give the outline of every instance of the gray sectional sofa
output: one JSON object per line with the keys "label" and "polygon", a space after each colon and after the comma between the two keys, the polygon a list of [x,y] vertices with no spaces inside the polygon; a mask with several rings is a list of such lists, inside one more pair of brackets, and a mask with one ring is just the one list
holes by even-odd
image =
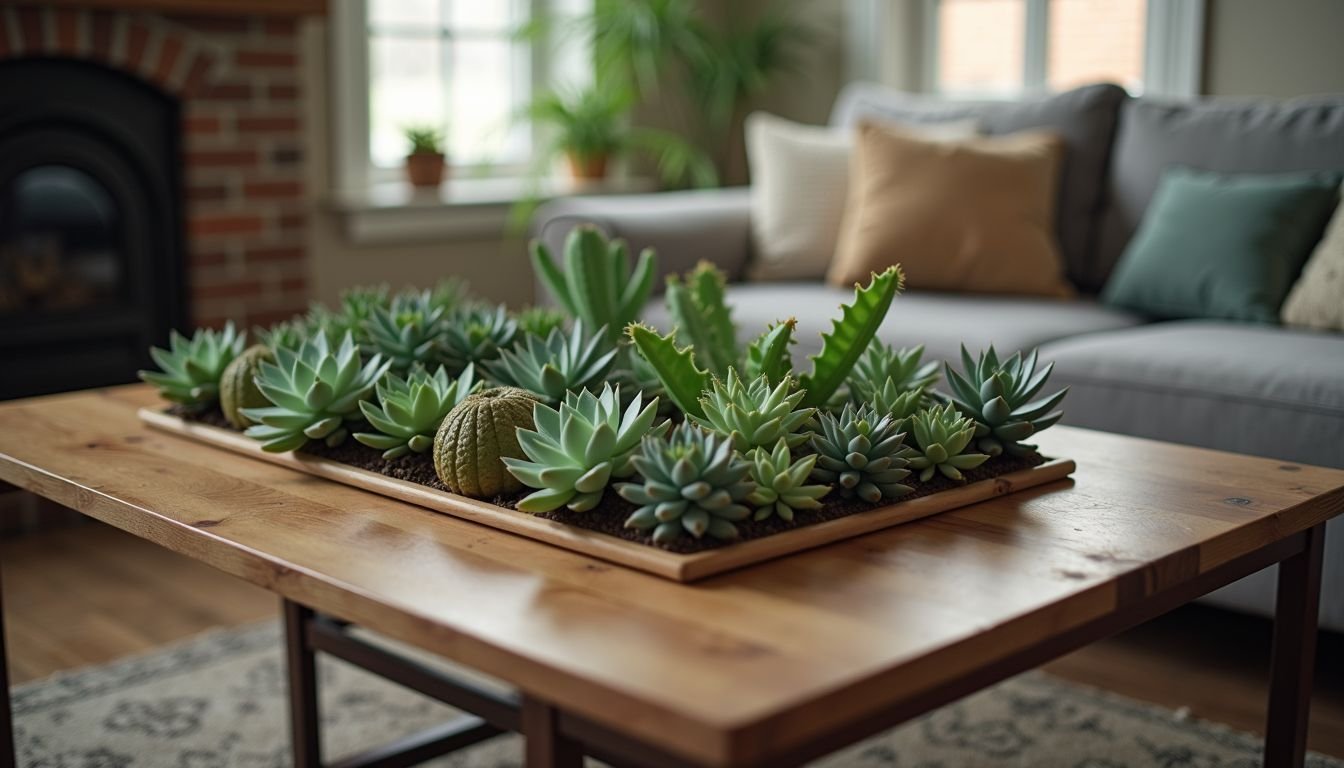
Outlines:
{"label": "gray sectional sofa", "polygon": [[[1095,298],[1137,226],[1165,167],[1174,164],[1221,172],[1344,171],[1344,95],[1283,102],[1170,102],[1130,97],[1113,85],[1095,85],[1032,101],[980,103],[950,102],[859,84],[848,87],[837,102],[831,122],[842,130],[864,116],[883,116],[902,121],[934,121],[976,116],[987,134],[1044,126],[1063,135],[1068,147],[1058,206],[1058,236],[1069,274],[1082,296],[1075,300],[921,293],[916,285],[896,302],[880,334],[886,341],[902,345],[924,344],[931,358],[955,360],[961,342],[973,349],[993,344],[1001,351],[1036,348],[1056,365],[1055,382],[1070,386],[1065,424],[1344,469],[1344,335],[1201,319],[1159,322],[1105,306]],[[751,254],[749,190],[740,189],[556,200],[538,210],[533,232],[556,250],[574,224],[592,222],[637,248],[657,247],[663,272],[681,271],[706,258],[740,280]],[[849,292],[818,283],[733,283],[728,296],[742,330],[755,334],[768,322],[793,315],[801,326],[799,355],[815,353],[821,331]],[[1344,521],[1328,526],[1321,625],[1344,632]],[[1268,615],[1273,608],[1273,572],[1261,572],[1208,597],[1215,604]],[[659,301],[647,309],[654,325],[668,325]]]}

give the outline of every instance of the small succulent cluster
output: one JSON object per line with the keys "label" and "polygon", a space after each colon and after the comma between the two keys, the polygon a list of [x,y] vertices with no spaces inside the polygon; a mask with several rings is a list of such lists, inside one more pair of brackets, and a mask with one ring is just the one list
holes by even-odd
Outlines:
{"label": "small succulent cluster", "polygon": [[965,452],[975,432],[975,425],[971,419],[960,416],[951,404],[922,410],[911,418],[911,425],[915,445],[909,460],[909,467],[920,471],[919,478],[921,482],[929,482],[936,471],[953,480],[963,480],[962,471],[973,469],[986,461],[989,457],[984,454]]}
{"label": "small succulent cluster", "polygon": [[962,414],[974,422],[977,449],[993,457],[1005,452],[1014,455],[1033,453],[1036,447],[1022,442],[1038,432],[1056,423],[1063,415],[1056,409],[1067,393],[1067,388],[1033,401],[1053,370],[1053,363],[1038,370],[1038,355],[1035,350],[1025,358],[1018,352],[1001,363],[992,346],[974,361],[963,345],[961,351],[964,371],[961,375],[947,365],[947,379],[952,391],[950,402]]}
{"label": "small succulent cluster", "polygon": [[838,485],[842,496],[859,498],[870,503],[897,498],[911,492],[912,488],[902,482],[910,475],[904,442],[905,433],[898,431],[897,424],[890,416],[881,415],[868,406],[857,408],[847,403],[839,413],[825,412],[819,418],[820,431],[812,436],[812,447],[816,451],[817,461],[811,477],[821,481]]}
{"label": "small succulent cluster", "polygon": [[608,343],[605,327],[599,328],[591,335],[586,335],[582,320],[577,320],[570,334],[554,328],[544,340],[534,336],[525,336],[511,348],[502,351],[499,358],[486,364],[486,369],[495,380],[503,384],[526,389],[555,403],[563,400],[567,392],[585,390],[598,385],[609,371],[616,355],[616,349]]}
{"label": "small succulent cluster", "polygon": [[763,448],[753,449],[747,456],[751,463],[751,477],[756,486],[746,500],[756,508],[754,520],[764,520],[774,515],[785,521],[793,522],[795,510],[808,510],[821,508],[820,499],[830,492],[831,486],[824,484],[807,484],[818,458],[816,454],[806,455],[793,462],[788,442],[782,437],[769,453]]}
{"label": "small succulent cluster", "polygon": [[169,349],[152,348],[149,355],[159,367],[159,371],[139,371],[139,378],[157,387],[163,399],[194,410],[204,409],[218,401],[220,380],[226,367],[245,349],[246,334],[238,334],[230,321],[222,330],[200,329],[189,340],[174,330],[170,335]]}
{"label": "small succulent cluster", "polygon": [[391,371],[404,377],[414,366],[428,366],[441,360],[440,338],[442,334],[443,309],[431,302],[431,294],[427,291],[422,293],[397,295],[387,306],[373,307],[365,324],[365,333],[368,340],[364,345],[366,354],[379,354],[389,362]]}
{"label": "small succulent cluster", "polygon": [[411,453],[425,453],[433,446],[433,438],[449,411],[480,388],[481,383],[475,380],[474,366],[469,365],[457,379],[450,379],[441,365],[432,375],[419,366],[405,379],[390,371],[376,386],[377,404],[361,400],[359,407],[368,424],[376,431],[354,433],[355,439],[362,444],[383,451],[382,458],[390,460]]}
{"label": "small succulent cluster", "polygon": [[782,439],[789,448],[796,448],[808,439],[803,429],[816,409],[796,407],[805,393],[795,388],[792,379],[786,376],[772,388],[765,374],[750,383],[743,383],[734,368],[729,368],[726,381],[713,380],[710,388],[699,400],[705,416],[694,419],[703,426],[730,440],[736,450],[745,453],[754,448],[773,445]]}

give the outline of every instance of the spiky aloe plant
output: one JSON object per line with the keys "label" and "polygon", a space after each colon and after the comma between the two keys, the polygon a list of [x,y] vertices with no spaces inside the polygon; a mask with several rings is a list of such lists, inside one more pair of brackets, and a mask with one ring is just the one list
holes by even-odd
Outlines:
{"label": "spiky aloe plant", "polygon": [[914,441],[913,451],[909,461],[910,467],[919,471],[920,482],[929,482],[937,472],[953,480],[963,480],[962,471],[973,469],[984,463],[990,456],[980,453],[962,453],[970,443],[975,431],[975,423],[969,418],[962,417],[951,403],[944,406],[936,406],[922,410],[911,419],[911,431]]}
{"label": "spiky aloe plant", "polygon": [[783,439],[792,449],[807,441],[807,434],[801,431],[816,409],[796,407],[805,394],[793,388],[793,381],[787,376],[772,388],[765,374],[748,384],[741,381],[735,368],[729,368],[726,381],[713,380],[710,389],[699,399],[704,417],[692,417],[701,425],[731,440],[735,449],[744,453],[755,447],[770,446]]}
{"label": "spiky aloe plant", "polygon": [[809,454],[791,462],[790,447],[782,437],[771,452],[758,447],[746,455],[751,464],[751,476],[757,487],[747,498],[748,503],[756,507],[754,519],[760,521],[775,515],[786,521],[793,521],[795,510],[821,508],[820,500],[832,489],[828,485],[806,484],[819,457],[815,454]]}
{"label": "spiky aloe plant", "polygon": [[509,458],[503,460],[509,471],[525,485],[538,490],[521,500],[516,507],[521,511],[535,513],[548,512],[563,506],[579,513],[595,507],[612,479],[630,477],[634,472],[633,455],[645,435],[661,437],[670,425],[666,422],[654,427],[658,404],[657,397],[645,404],[638,392],[622,413],[619,387],[604,386],[599,396],[585,389],[582,393],[568,392],[557,410],[539,402],[533,410],[534,430],[518,430],[518,441],[528,460]]}
{"label": "spiky aloe plant", "polygon": [[218,401],[219,395],[219,383],[224,370],[245,348],[246,334],[238,334],[230,321],[222,330],[197,329],[189,340],[176,331],[170,333],[168,350],[156,347],[150,349],[150,356],[159,367],[159,371],[142,370],[138,372],[139,378],[157,387],[162,398],[194,410],[203,409]]}
{"label": "spiky aloe plant", "polygon": [[558,304],[572,316],[585,322],[589,328],[605,328],[609,342],[614,345],[627,325],[637,320],[652,290],[656,261],[653,249],[642,250],[632,271],[627,245],[621,240],[610,240],[594,225],[582,225],[571,230],[565,242],[563,271],[553,259],[545,245],[538,241],[531,243],[531,257],[535,272]]}
{"label": "spiky aloe plant", "polygon": [[358,432],[353,435],[359,443],[383,451],[382,458],[391,460],[412,452],[424,453],[432,449],[434,436],[446,415],[452,408],[481,387],[482,382],[476,380],[474,366],[469,365],[460,377],[452,380],[441,365],[432,375],[419,366],[413,369],[405,379],[389,371],[376,385],[377,405],[369,401],[359,401],[360,411],[376,432]]}
{"label": "spiky aloe plant", "polygon": [[937,382],[939,365],[935,360],[922,364],[923,345],[910,348],[894,348],[875,338],[851,371],[849,381],[851,396],[857,402],[869,401],[873,393],[883,388],[889,379],[895,388],[902,392],[921,390],[926,392]]}
{"label": "spiky aloe plant", "polygon": [[387,370],[389,364],[376,354],[362,365],[358,347],[348,331],[335,351],[331,350],[326,334],[318,333],[308,339],[296,350],[281,348],[275,350],[275,363],[261,362],[255,382],[272,406],[243,409],[242,413],[255,424],[245,431],[246,435],[262,442],[263,449],[270,452],[283,452],[301,448],[309,439],[321,439],[329,446],[339,445],[348,435],[347,424],[362,419],[359,403],[369,398],[379,380]]}
{"label": "spiky aloe plant", "polygon": [[520,332],[529,335],[544,339],[548,337],[552,331],[558,329],[563,330],[568,317],[561,311],[546,307],[529,307],[517,313],[516,320]]}
{"label": "spiky aloe plant", "polygon": [[485,363],[487,373],[500,383],[525,389],[555,402],[560,402],[568,391],[596,387],[611,368],[617,350],[607,342],[606,328],[599,328],[590,335],[586,335],[583,320],[577,320],[569,334],[556,328],[544,341],[533,336],[525,336],[512,347],[501,352],[500,359]]}
{"label": "spiky aloe plant", "polygon": [[443,309],[431,303],[429,291],[417,293],[397,295],[387,307],[373,307],[365,326],[366,343],[362,345],[366,354],[379,354],[390,363],[390,370],[404,377],[415,365],[428,366],[440,359],[439,339],[442,331]]}
{"label": "spiky aloe plant", "polygon": [[1038,353],[1034,350],[1024,359],[1020,352],[1001,362],[992,346],[973,361],[963,345],[961,352],[965,374],[960,374],[948,365],[946,369],[948,383],[953,393],[950,401],[961,414],[975,421],[976,448],[992,457],[1006,452],[1013,456],[1033,453],[1037,447],[1020,442],[1058,422],[1063,413],[1055,409],[1067,394],[1067,387],[1050,395],[1033,400],[1052,372],[1053,363],[1037,370]]}
{"label": "spiky aloe plant", "polygon": [[640,506],[625,522],[625,527],[652,532],[654,543],[670,543],[686,532],[698,539],[706,535],[718,539],[733,539],[741,535],[735,524],[751,516],[751,511],[744,503],[756,486],[750,477],[750,464],[733,450],[731,442],[685,421],[666,437],[646,436],[631,461],[642,478],[640,482],[619,483],[615,487],[620,497]]}
{"label": "spiky aloe plant", "polygon": [[911,492],[911,488],[901,482],[910,474],[907,467],[905,436],[891,417],[880,414],[868,406],[857,407],[847,403],[839,413],[821,412],[818,416],[819,433],[813,435],[811,444],[818,457],[812,478],[820,481],[839,485],[843,497],[857,497],[874,504],[884,498],[897,498]]}
{"label": "spiky aloe plant", "polygon": [[443,362],[452,372],[459,373],[469,364],[474,363],[479,365],[500,356],[501,349],[513,343],[519,330],[517,324],[507,313],[502,305],[492,310],[484,307],[471,307],[458,312],[445,320],[441,337]]}

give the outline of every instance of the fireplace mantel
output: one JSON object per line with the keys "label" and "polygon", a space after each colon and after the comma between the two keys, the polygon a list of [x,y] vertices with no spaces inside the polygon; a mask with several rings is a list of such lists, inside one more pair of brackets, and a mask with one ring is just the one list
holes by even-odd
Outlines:
{"label": "fireplace mantel", "polygon": [[121,11],[141,11],[184,14],[293,16],[323,14],[327,12],[328,0],[45,0],[39,4],[48,7],[60,6],[96,10]]}

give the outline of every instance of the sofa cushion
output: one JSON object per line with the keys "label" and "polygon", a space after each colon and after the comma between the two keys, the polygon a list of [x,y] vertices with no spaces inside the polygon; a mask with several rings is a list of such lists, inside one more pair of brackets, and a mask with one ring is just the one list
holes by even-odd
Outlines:
{"label": "sofa cushion", "polygon": [[1009,101],[953,101],[937,97],[904,93],[874,84],[862,83],[849,85],[838,98],[830,120],[834,125],[854,126],[863,118],[892,119],[899,122],[934,122],[967,118],[978,119],[982,133],[995,135],[1042,128],[1060,136],[1066,146],[1057,198],[1056,229],[1070,280],[1083,291],[1099,292],[1105,275],[1093,268],[1092,257],[1102,205],[1104,182],[1119,105],[1128,98],[1124,89],[1112,84],[1090,85],[1047,97]]}
{"label": "sofa cushion", "polygon": [[1107,210],[1103,213],[1095,264],[1098,278],[1105,279],[1134,234],[1166,168],[1175,165],[1226,173],[1248,172],[1277,173],[1300,171],[1344,171],[1344,95],[1277,102],[1271,101],[1231,102],[1215,101],[1174,103],[1148,99],[1132,99],[1122,105],[1108,179]]}
{"label": "sofa cushion", "polygon": [[[1326,233],[1311,255],[1301,274],[1293,285],[1281,311],[1281,319],[1284,324],[1326,330],[1344,331],[1344,202],[1340,203],[1334,212]],[[1344,186],[1339,195],[1344,199]]]}

